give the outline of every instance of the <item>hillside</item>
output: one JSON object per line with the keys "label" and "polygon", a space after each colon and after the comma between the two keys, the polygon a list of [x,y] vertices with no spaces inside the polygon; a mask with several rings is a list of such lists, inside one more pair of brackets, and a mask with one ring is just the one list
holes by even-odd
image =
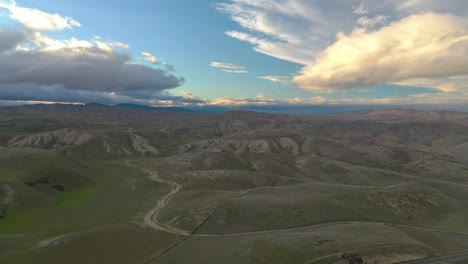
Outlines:
{"label": "hillside", "polygon": [[396,263],[466,251],[468,246],[468,114],[443,111],[421,111],[401,109],[379,110],[327,115],[291,115],[236,111],[213,115],[181,111],[158,110],[124,106],[114,107],[91,104],[82,106],[50,105],[0,108],[0,223],[0,262],[9,263],[239,263],[346,263],[342,254],[356,254],[369,263]]}

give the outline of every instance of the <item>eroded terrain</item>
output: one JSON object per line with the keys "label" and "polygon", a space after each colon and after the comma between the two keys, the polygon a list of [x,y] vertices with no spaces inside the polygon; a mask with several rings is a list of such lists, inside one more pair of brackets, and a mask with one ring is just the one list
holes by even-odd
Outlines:
{"label": "eroded terrain", "polygon": [[403,110],[383,110],[335,115],[274,115],[240,111],[213,115],[125,109],[97,105],[79,106],[52,106],[0,108],[0,261],[7,263],[309,263],[348,263],[349,258],[362,258],[369,263],[395,263],[457,253],[468,249],[468,114],[452,112]]}

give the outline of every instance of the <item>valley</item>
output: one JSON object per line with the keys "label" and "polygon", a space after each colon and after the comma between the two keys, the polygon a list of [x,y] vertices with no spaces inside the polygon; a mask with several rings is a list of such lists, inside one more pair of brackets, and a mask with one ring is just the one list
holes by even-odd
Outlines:
{"label": "valley", "polygon": [[467,252],[468,246],[468,114],[459,112],[392,109],[321,115],[293,115],[235,111],[218,114],[123,108],[93,105],[43,105],[0,108],[0,123],[9,124],[0,128],[0,263],[123,263],[234,263],[337,263],[348,263],[346,256],[357,255],[369,263],[400,263]]}

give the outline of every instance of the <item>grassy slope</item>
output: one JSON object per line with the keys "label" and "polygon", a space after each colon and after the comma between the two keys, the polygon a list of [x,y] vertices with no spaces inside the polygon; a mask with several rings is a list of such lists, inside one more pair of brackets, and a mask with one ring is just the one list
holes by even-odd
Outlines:
{"label": "grassy slope", "polygon": [[[468,194],[466,188],[455,185],[432,184],[421,182],[416,182],[401,186],[374,188],[376,187],[351,186],[308,183],[295,185],[259,188],[243,194],[238,193],[223,200],[216,206],[213,213],[199,230],[200,233],[229,233],[288,228],[292,228],[329,222],[350,221],[365,221],[398,223],[433,228],[467,231],[466,222]],[[181,213],[190,217],[190,212],[204,211],[204,199],[209,202],[211,198],[208,194],[201,197],[184,195],[186,197],[174,198],[174,216]],[[199,202],[187,202],[187,196]]]}
{"label": "grassy slope", "polygon": [[[370,221],[389,222],[466,232],[468,191],[465,186],[439,181],[419,181],[396,172],[383,171],[378,168],[396,169],[407,161],[405,155],[421,155],[411,151],[397,159],[398,149],[381,146],[349,145],[354,140],[317,140],[310,156],[299,158],[278,153],[188,153],[180,155],[173,151],[175,146],[201,139],[212,133],[211,129],[154,129],[145,122],[144,129],[133,131],[143,136],[164,153],[175,156],[166,159],[145,161],[161,172],[160,176],[183,184],[182,192],[173,199],[160,215],[162,221],[190,230],[203,223],[198,233],[223,233],[280,229],[340,221]],[[0,221],[0,263],[128,263],[143,262],[181,238],[168,234],[144,230],[128,223],[140,221],[144,213],[154,206],[158,198],[169,191],[166,186],[150,181],[141,171],[125,166],[122,161],[111,161],[117,157],[103,153],[101,137],[80,147],[69,149],[73,158],[81,160],[86,155],[87,161],[75,162],[56,152],[36,150],[26,156],[17,149],[15,155],[4,155],[5,150],[0,148],[0,183],[13,184],[17,192],[15,205],[10,205],[7,218]],[[208,237],[191,237],[153,263],[335,263],[343,252],[353,252],[382,263],[450,253],[468,248],[466,236],[361,222],[274,232]],[[430,160],[430,164],[408,166],[403,172],[425,178],[463,183],[467,182],[467,167],[450,161]],[[16,128],[1,129],[0,144],[4,144],[14,135],[26,136],[38,132],[53,130],[69,125],[34,120],[20,123],[23,132],[17,132]],[[47,186],[28,187],[22,183],[45,175],[55,183],[64,185],[66,190],[63,194]],[[128,126],[124,125],[118,132],[103,131],[112,145],[119,146],[125,143],[122,135],[127,134]],[[39,241],[64,234],[59,244],[35,249]],[[458,147],[454,153],[463,158],[463,147]],[[6,192],[0,188],[0,199]],[[302,168],[296,164],[302,158]],[[96,158],[108,162],[95,162]]]}
{"label": "grassy slope", "polygon": [[[399,230],[382,224],[362,223],[342,224],[307,228],[291,231],[285,231],[273,233],[211,237],[195,237],[185,241],[176,248],[156,260],[153,264],[178,263],[226,263],[230,264],[241,263],[267,263],[272,264],[303,263],[326,256],[344,252],[351,252],[364,248],[385,248],[387,253],[398,253],[409,246],[413,252],[414,257],[424,257],[433,255],[433,250]],[[204,251],[209,248],[208,254],[196,254],[196,252]]]}
{"label": "grassy slope", "polygon": [[79,264],[87,263],[91,264],[114,263],[125,264],[142,263],[154,257],[155,254],[164,250],[172,244],[182,239],[177,236],[164,233],[152,232],[148,232],[137,227],[129,225],[113,225],[115,226],[104,227],[94,230],[85,231],[71,236],[56,245],[23,251],[19,253],[9,253],[0,258],[1,262],[15,264],[33,263],[44,264],[58,264],[62,263]]}
{"label": "grassy slope", "polygon": [[[38,258],[36,263],[64,263],[55,259],[53,252],[65,257],[65,253],[74,251],[78,254],[82,248],[91,246],[84,242],[80,244],[80,240],[86,241],[90,237],[97,237],[103,245],[105,240],[113,237],[111,230],[117,230],[114,235],[128,237],[128,243],[132,243],[132,237],[140,237],[144,240],[151,240],[150,245],[161,243],[166,246],[178,238],[170,235],[163,235],[161,242],[155,232],[142,232],[137,228],[128,226],[130,222],[140,223],[144,213],[152,208],[159,197],[168,191],[168,187],[149,180],[143,172],[134,168],[124,165],[121,161],[113,162],[88,162],[84,163],[71,160],[58,153],[51,151],[46,152],[36,153],[0,159],[0,182],[12,184],[16,192],[14,205],[9,205],[7,217],[0,222],[0,245],[6,245],[0,248],[0,262],[3,256],[11,263],[16,259],[23,259]],[[38,242],[52,237],[86,231],[87,230],[98,230],[85,233],[85,239],[79,235],[73,239],[69,249],[63,247],[46,249],[39,251],[44,253],[37,256],[35,251],[27,252],[36,246]],[[65,192],[59,192],[47,185],[40,185],[33,187],[26,186],[23,181],[33,181],[44,176],[48,177],[51,183],[59,183],[65,185]],[[113,251],[125,245],[124,239],[119,245],[110,243],[107,247],[102,247],[103,251]],[[81,257],[89,257],[100,254],[90,252]],[[99,229],[110,226],[118,226],[113,228]],[[140,251],[134,251],[136,258]],[[26,261],[16,263],[30,263]],[[81,263],[94,263],[86,261]],[[16,257],[10,259],[12,255]]]}

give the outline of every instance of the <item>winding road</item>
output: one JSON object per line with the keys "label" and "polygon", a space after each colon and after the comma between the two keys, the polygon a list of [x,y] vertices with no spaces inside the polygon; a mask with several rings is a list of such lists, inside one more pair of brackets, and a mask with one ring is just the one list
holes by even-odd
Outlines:
{"label": "winding road", "polygon": [[182,186],[176,182],[168,181],[164,179],[159,177],[157,172],[152,171],[145,169],[141,169],[150,175],[150,179],[154,181],[170,185],[171,187],[171,191],[161,199],[159,201],[155,207],[144,216],[144,224],[149,227],[155,230],[162,231],[178,235],[186,236],[190,235],[190,232],[186,231],[170,226],[161,223],[156,219],[161,210],[165,208],[168,204],[171,198],[172,198],[181,190]]}

